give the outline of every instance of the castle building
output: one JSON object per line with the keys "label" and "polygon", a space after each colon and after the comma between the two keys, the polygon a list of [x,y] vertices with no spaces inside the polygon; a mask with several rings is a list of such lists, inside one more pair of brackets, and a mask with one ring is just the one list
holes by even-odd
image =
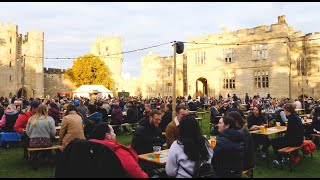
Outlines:
{"label": "castle building", "polygon": [[[303,34],[287,24],[285,16],[279,16],[277,23],[232,31],[223,30],[219,33],[187,38],[184,53],[176,55],[176,96],[190,96],[194,97],[204,95],[217,97],[221,94],[224,97],[235,94],[239,97],[243,98],[247,92],[250,96],[256,95],[265,96],[269,93],[273,97],[277,98],[288,97],[294,99],[303,94],[320,99],[320,32]],[[30,97],[56,96],[56,92],[70,92],[76,88],[66,79],[63,70],[48,68],[43,68],[43,32],[32,30],[25,35],[19,34],[17,25],[2,23],[0,29],[0,80],[4,85],[0,87],[0,96],[10,97],[14,95]],[[141,76],[133,78],[126,77],[122,71],[123,53],[121,36],[100,36],[91,46],[90,53],[100,57],[110,69],[110,74],[115,83],[114,96],[118,96],[116,92],[127,91],[132,96],[140,95],[144,98],[150,97],[169,96],[173,95],[173,56],[162,56],[158,53],[150,52],[141,58]]]}
{"label": "castle building", "polygon": [[43,66],[44,44],[44,33],[40,31],[36,30],[31,30],[25,35],[19,33],[17,25],[8,23],[0,23],[0,81],[2,84],[0,87],[0,96],[11,97],[14,95],[27,97],[44,97],[44,85]]}
{"label": "castle building", "polygon": [[[229,92],[229,95],[236,94],[240,97],[244,98],[245,94],[265,96],[270,93],[272,97],[280,98],[285,97],[296,98],[303,94],[320,99],[320,60],[319,53],[320,33],[302,35],[302,31],[295,31],[293,27],[289,26],[286,22],[285,16],[278,16],[278,23],[233,31],[226,31],[224,28],[220,33],[188,38],[186,46],[187,48],[179,59],[177,56],[177,96],[183,96],[190,95],[194,97],[200,95],[205,95],[218,97],[220,93],[225,98]],[[173,82],[171,76],[162,76],[156,73],[170,71],[173,66],[173,58],[147,55],[141,58],[142,66],[141,72],[144,92],[148,96],[156,97],[159,92],[164,95],[163,88]],[[160,59],[168,59],[167,64],[162,64]]]}

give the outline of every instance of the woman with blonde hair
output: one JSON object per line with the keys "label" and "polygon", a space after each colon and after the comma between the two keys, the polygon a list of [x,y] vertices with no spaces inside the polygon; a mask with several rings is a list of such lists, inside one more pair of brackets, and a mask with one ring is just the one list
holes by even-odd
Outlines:
{"label": "woman with blonde hair", "polygon": [[29,145],[30,147],[39,148],[49,147],[52,146],[51,138],[55,137],[56,132],[54,119],[48,115],[48,109],[46,105],[45,104],[41,104],[38,108],[36,114],[30,117],[30,118],[26,127],[26,134],[29,136],[30,140]]}

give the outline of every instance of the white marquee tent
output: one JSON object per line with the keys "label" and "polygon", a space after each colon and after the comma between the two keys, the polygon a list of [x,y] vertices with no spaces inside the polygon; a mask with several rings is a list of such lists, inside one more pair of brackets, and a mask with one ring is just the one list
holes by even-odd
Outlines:
{"label": "white marquee tent", "polygon": [[111,91],[104,86],[102,85],[81,85],[79,88],[74,91],[73,92],[73,96],[81,97],[85,97],[89,98],[91,94],[97,95],[97,96],[102,98],[106,97],[110,94],[111,97],[113,97],[113,95],[112,91]]}

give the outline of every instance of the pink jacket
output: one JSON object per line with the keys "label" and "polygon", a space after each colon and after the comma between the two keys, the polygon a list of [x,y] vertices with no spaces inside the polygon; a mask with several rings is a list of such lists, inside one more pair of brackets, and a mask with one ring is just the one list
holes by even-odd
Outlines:
{"label": "pink jacket", "polygon": [[5,110],[3,115],[1,119],[0,127],[5,127],[6,122],[6,118],[5,113],[10,113],[14,111],[15,110],[10,109],[6,109],[8,110]]}

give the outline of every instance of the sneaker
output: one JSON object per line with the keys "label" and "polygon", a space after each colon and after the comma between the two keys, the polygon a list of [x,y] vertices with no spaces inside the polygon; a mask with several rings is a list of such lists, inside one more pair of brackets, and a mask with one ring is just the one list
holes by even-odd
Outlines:
{"label": "sneaker", "polygon": [[273,160],[272,163],[276,165],[280,165],[279,161],[277,160]]}
{"label": "sneaker", "polygon": [[266,153],[261,151],[260,154],[260,155],[262,158],[266,158]]}

